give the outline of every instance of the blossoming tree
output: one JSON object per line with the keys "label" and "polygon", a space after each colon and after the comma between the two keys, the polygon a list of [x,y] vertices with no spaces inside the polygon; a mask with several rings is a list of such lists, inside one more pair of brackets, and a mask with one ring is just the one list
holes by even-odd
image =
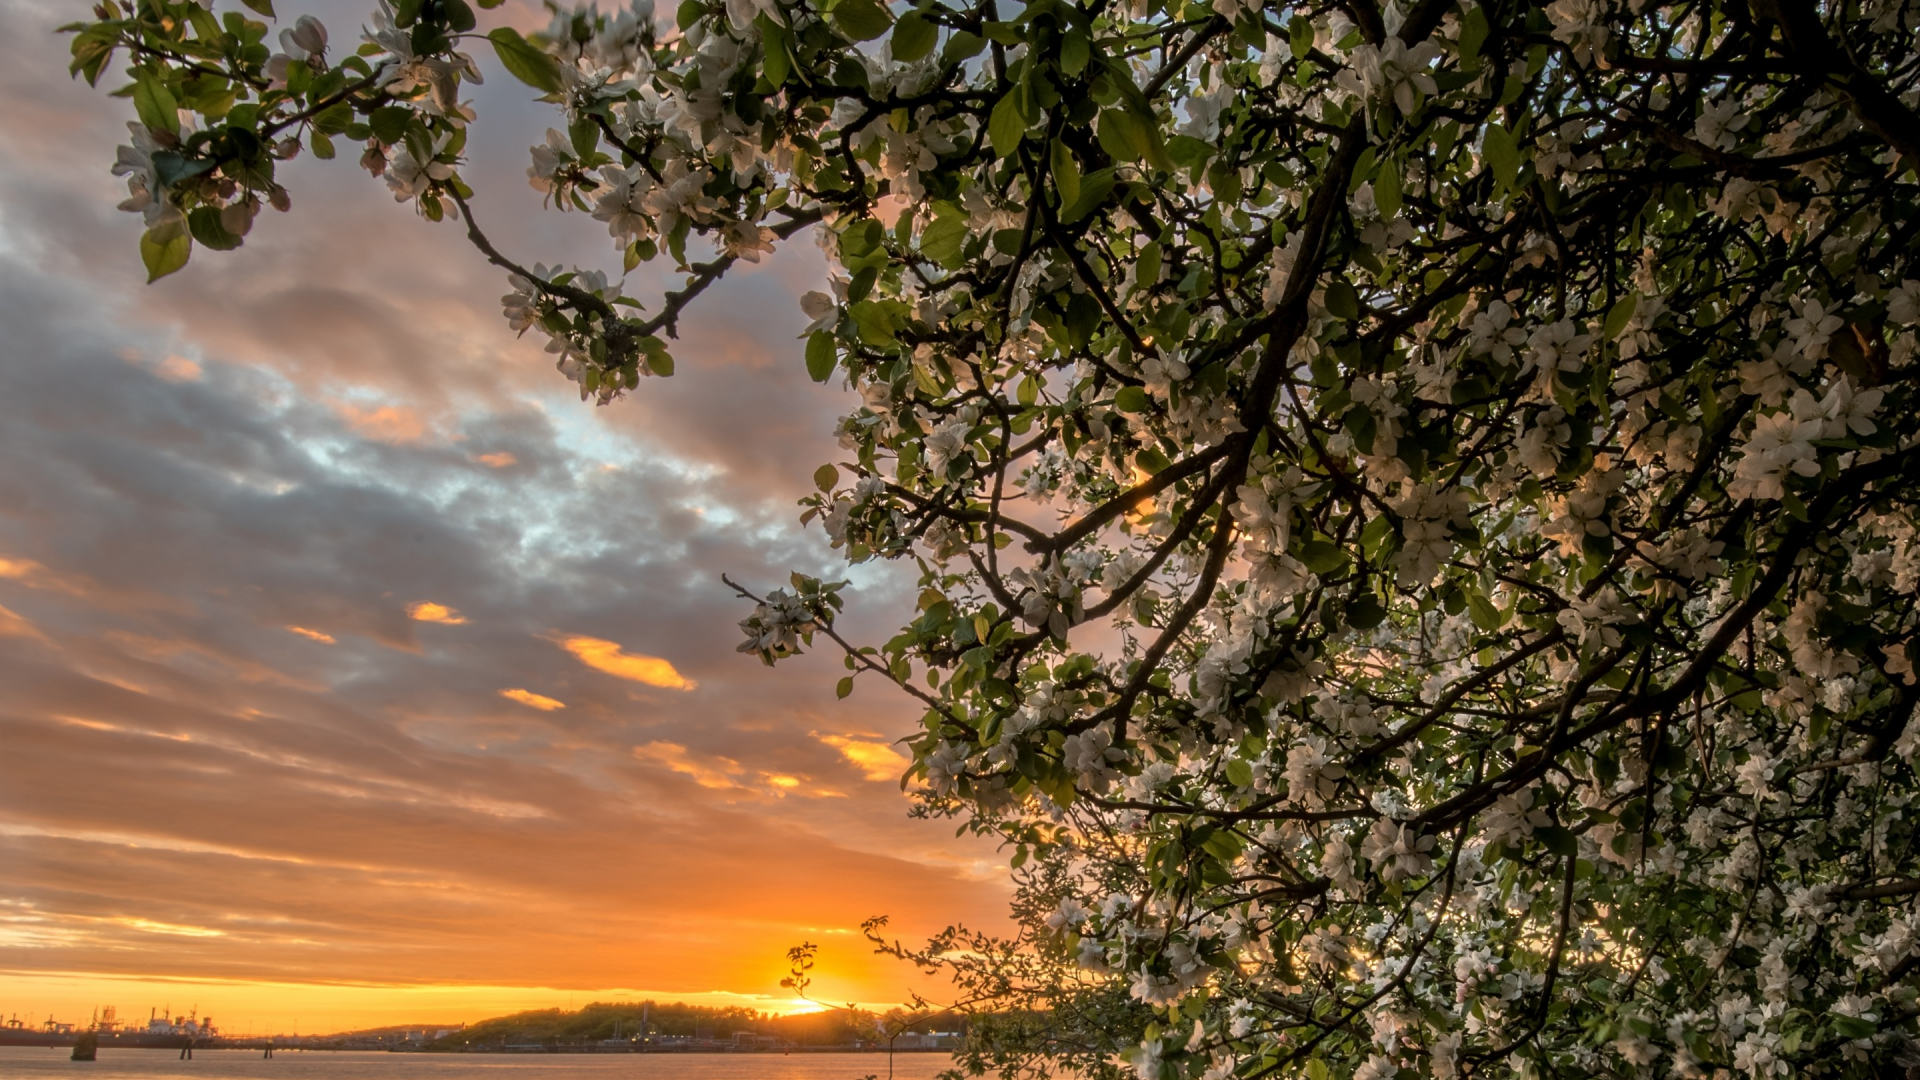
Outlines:
{"label": "blossoming tree", "polygon": [[[673,369],[669,343],[685,307],[739,262],[807,237],[831,259],[800,354],[813,378],[849,386],[840,461],[822,465],[803,507],[851,561],[894,559],[920,575],[918,608],[877,648],[839,634],[840,585],[808,578],[757,597],[743,649],[772,662],[810,646],[841,649],[854,680],[896,683],[924,718],[912,770],[924,813],[950,815],[1008,842],[1027,931],[1010,943],[956,933],[904,956],[967,966],[982,998],[1036,1006],[981,1063],[1136,1069],[1141,1077],[1886,1076],[1903,1067],[1920,1002],[1920,860],[1912,818],[1920,479],[1918,6],[1908,0],[1553,0],[1305,0],[1290,9],[1251,0],[686,0],[676,12],[559,10],[540,32],[481,28],[468,0],[383,0],[356,44],[304,16],[283,27],[195,0],[107,0],[71,32],[75,73],[128,91],[138,119],[119,158],[153,277],[242,242],[263,204],[288,209],[277,162],[351,151],[428,220],[452,219],[510,279],[509,326],[545,337],[562,373],[603,404]],[[663,258],[686,274],[681,288],[637,302],[608,271],[525,263],[489,241],[461,171],[478,51],[555,107],[528,174],[555,209],[605,221],[622,271]],[[1100,1000],[1074,1039],[1045,1018]]]}

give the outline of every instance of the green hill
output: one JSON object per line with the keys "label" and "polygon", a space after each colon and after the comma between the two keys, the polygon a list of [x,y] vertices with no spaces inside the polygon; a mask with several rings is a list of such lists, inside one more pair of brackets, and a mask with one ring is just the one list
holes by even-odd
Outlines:
{"label": "green hill", "polygon": [[[640,1032],[643,1018],[652,1036],[682,1036],[728,1040],[738,1033],[772,1036],[802,1046],[826,1046],[873,1040],[877,1015],[866,1011],[833,1010],[807,1014],[778,1016],[741,1007],[713,1007],[667,1002],[593,1003],[574,1011],[555,1009],[530,1011],[484,1020],[427,1045],[429,1050],[458,1051],[469,1047],[536,1043],[551,1044],[584,1043],[617,1038],[631,1038]],[[909,1025],[912,1031],[962,1031],[966,1019],[951,1013],[929,1013]]]}

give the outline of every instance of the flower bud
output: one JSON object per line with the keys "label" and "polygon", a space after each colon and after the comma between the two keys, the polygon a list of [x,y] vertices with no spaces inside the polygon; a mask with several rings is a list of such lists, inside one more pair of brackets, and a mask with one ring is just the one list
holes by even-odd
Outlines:
{"label": "flower bud", "polygon": [[290,195],[284,187],[275,186],[269,194],[269,202],[277,211],[286,212],[291,208]]}
{"label": "flower bud", "polygon": [[282,30],[279,39],[286,54],[296,60],[307,60],[324,52],[327,42],[327,33],[323,24],[310,15],[303,15],[297,21],[294,27]]}
{"label": "flower bud", "polygon": [[250,196],[246,199],[230,203],[220,210],[220,220],[222,228],[232,235],[244,237],[250,230],[253,219],[259,208],[259,202]]}

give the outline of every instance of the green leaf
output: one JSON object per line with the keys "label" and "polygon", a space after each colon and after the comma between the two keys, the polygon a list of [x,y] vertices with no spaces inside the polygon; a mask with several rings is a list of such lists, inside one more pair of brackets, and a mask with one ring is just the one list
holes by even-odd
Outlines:
{"label": "green leaf", "polygon": [[189,159],[174,151],[156,151],[152,156],[156,181],[162,189],[170,188],[181,180],[205,173],[214,167],[214,162],[206,159]]}
{"label": "green leaf", "polygon": [[893,34],[890,40],[890,48],[894,61],[902,63],[912,63],[930,54],[938,40],[938,27],[918,11],[908,11],[895,22]]}
{"label": "green leaf", "polygon": [[72,61],[70,65],[70,75],[83,75],[91,86],[96,86],[101,69],[109,62],[115,49],[115,38],[103,38],[92,32],[84,32],[75,38],[71,48]]}
{"label": "green leaf", "polygon": [[456,33],[467,33],[476,28],[476,18],[472,10],[464,0],[440,0],[443,12],[449,28]]}
{"label": "green leaf", "polygon": [[1460,31],[1458,37],[1459,52],[1463,69],[1476,65],[1480,48],[1488,36],[1489,26],[1484,9],[1478,3],[1467,8],[1460,20]]}
{"label": "green leaf", "polygon": [[968,218],[956,215],[939,216],[922,231],[920,239],[920,251],[927,257],[949,270],[958,270],[964,263],[963,255],[966,240],[970,237]]}
{"label": "green leaf", "polygon": [[142,123],[150,129],[175,133],[179,132],[178,103],[176,98],[164,83],[151,76],[143,76],[136,82],[133,95],[136,111]]}
{"label": "green leaf", "polygon": [[1372,518],[1362,530],[1361,539],[1363,551],[1371,557],[1377,556],[1388,539],[1394,535],[1393,521],[1385,514]]}
{"label": "green leaf", "polygon": [[1149,155],[1148,139],[1138,119],[1123,109],[1107,109],[1101,111],[1097,124],[1097,137],[1103,149],[1114,158],[1129,162],[1139,162]]}
{"label": "green leaf", "polygon": [[1244,844],[1237,835],[1230,831],[1223,829],[1210,834],[1202,844],[1202,849],[1225,862],[1231,862],[1238,858],[1244,849]]}
{"label": "green leaf", "polygon": [[892,20],[887,10],[873,0],[841,0],[832,10],[830,17],[835,26],[843,35],[856,42],[876,39],[884,35],[892,24]]}
{"label": "green leaf", "polygon": [[202,245],[211,249],[223,251],[236,249],[242,245],[242,238],[228,231],[221,219],[221,210],[210,206],[200,206],[187,213],[191,236]]}
{"label": "green leaf", "polygon": [[270,0],[242,0],[243,4],[252,11],[271,19],[277,18]]}
{"label": "green leaf", "polygon": [[1324,303],[1328,313],[1342,320],[1351,321],[1357,319],[1359,314],[1359,304],[1357,293],[1352,284],[1343,280],[1335,280],[1326,287],[1324,293]]}
{"label": "green leaf", "polygon": [[1076,26],[1067,33],[1062,43],[1059,63],[1061,72],[1070,78],[1077,77],[1086,67],[1090,54],[1090,45],[1086,32]]}
{"label": "green leaf", "polygon": [[941,62],[943,66],[955,65],[980,53],[985,47],[986,39],[966,31],[955,31],[949,37],[942,49]]}
{"label": "green leaf", "polygon": [[1578,847],[1577,837],[1569,830],[1562,827],[1549,825],[1536,827],[1533,837],[1554,854],[1564,856],[1572,856],[1577,853]]}
{"label": "green leaf", "polygon": [[1391,220],[1399,215],[1402,205],[1401,179],[1398,164],[1390,158],[1382,165],[1373,187],[1376,205],[1383,220]]}
{"label": "green leaf", "polygon": [[1296,60],[1305,59],[1312,49],[1315,38],[1315,31],[1312,23],[1309,19],[1296,15],[1288,24],[1289,45],[1291,53]]}
{"label": "green leaf", "polygon": [[1031,375],[1025,375],[1017,386],[1016,394],[1018,402],[1023,406],[1032,406],[1037,399],[1039,387],[1038,381]]}
{"label": "green leaf", "polygon": [[1855,1039],[1870,1038],[1880,1030],[1878,1025],[1862,1018],[1833,1014],[1832,1019],[1834,1028],[1837,1034],[1846,1039]]}
{"label": "green leaf", "polygon": [[1483,141],[1483,155],[1495,177],[1503,187],[1512,188],[1516,182],[1521,164],[1520,153],[1512,134],[1502,125],[1495,123],[1488,125]]}
{"label": "green leaf", "polygon": [[774,21],[763,12],[754,21],[760,32],[764,48],[764,57],[762,63],[762,75],[772,87],[778,88],[785,84],[792,72],[791,36],[787,29]]}
{"label": "green leaf", "polygon": [[837,483],[839,476],[837,468],[831,463],[825,463],[814,471],[813,480],[817,489],[823,492],[830,492]]}
{"label": "green leaf", "polygon": [[1148,412],[1151,407],[1151,399],[1143,388],[1136,386],[1127,386],[1121,388],[1116,394],[1114,399],[1115,407],[1123,412],[1136,414]]}
{"label": "green leaf", "polygon": [[702,0],[683,0],[676,11],[676,26],[684,33],[688,31],[708,13],[708,5]]}
{"label": "green leaf", "polygon": [[1216,153],[1216,149],[1210,144],[1200,139],[1185,135],[1176,134],[1166,142],[1169,155],[1178,166],[1191,170],[1201,166]]}
{"label": "green leaf", "polygon": [[1147,288],[1158,280],[1162,263],[1162,249],[1157,241],[1146,245],[1136,258],[1136,288]]}
{"label": "green leaf", "polygon": [[1085,217],[1107,201],[1115,186],[1116,180],[1113,168],[1105,168],[1088,175],[1082,179],[1078,198],[1060,212],[1060,219],[1067,223],[1074,223]]}
{"label": "green leaf", "polygon": [[1348,603],[1345,614],[1347,622],[1352,626],[1363,631],[1372,629],[1377,626],[1385,619],[1386,610],[1371,592],[1363,592],[1356,596]]}
{"label": "green leaf", "polygon": [[853,689],[853,676],[846,676],[838,680],[835,693],[837,699],[845,699],[850,695]]}
{"label": "green leaf", "polygon": [[1062,140],[1055,139],[1051,145],[1050,164],[1053,176],[1063,207],[1073,204],[1079,199],[1081,185],[1081,176],[1071,151]]}
{"label": "green leaf", "polygon": [[1507,619],[1485,595],[1477,591],[1469,591],[1467,598],[1468,608],[1473,624],[1483,631],[1491,632],[1500,628]]}
{"label": "green leaf", "polygon": [[584,159],[591,155],[597,150],[600,136],[600,130],[590,117],[581,117],[568,126],[569,141],[577,157]]}
{"label": "green leaf", "polygon": [[849,305],[849,314],[859,332],[862,341],[869,345],[880,346],[894,343],[897,329],[904,324],[895,317],[896,302],[878,301],[858,301]]}
{"label": "green leaf", "polygon": [[1251,765],[1246,760],[1239,758],[1233,758],[1226,763],[1225,772],[1227,779],[1237,787],[1245,788],[1251,785],[1253,777]]}
{"label": "green leaf", "polygon": [[809,376],[814,382],[825,383],[833,372],[837,359],[837,350],[832,336],[824,331],[815,331],[809,337],[805,352],[806,365]]}
{"label": "green leaf", "polygon": [[398,145],[405,136],[407,128],[413,117],[412,111],[403,106],[393,105],[376,108],[369,118],[369,125],[373,138],[387,146]]}
{"label": "green leaf", "polygon": [[151,283],[177,271],[186,265],[189,259],[192,243],[191,237],[184,223],[174,222],[149,229],[141,236],[140,249],[143,262],[149,274],[148,282]]}
{"label": "green leaf", "polygon": [[1609,309],[1603,324],[1603,335],[1608,340],[1617,339],[1633,316],[1637,308],[1637,294],[1628,294]]}
{"label": "green leaf", "polygon": [[1329,576],[1344,571],[1351,561],[1339,546],[1329,540],[1311,540],[1301,546],[1299,556],[1301,562],[1316,575]]}
{"label": "green leaf", "polygon": [[998,157],[1010,157],[1018,147],[1028,126],[1017,99],[1019,94],[1015,91],[1003,96],[993,109],[990,117],[988,131],[990,144]]}
{"label": "green leaf", "polygon": [[563,82],[557,61],[509,27],[499,27],[489,32],[487,36],[500,60],[509,73],[529,86],[547,93],[558,93],[562,90]]}

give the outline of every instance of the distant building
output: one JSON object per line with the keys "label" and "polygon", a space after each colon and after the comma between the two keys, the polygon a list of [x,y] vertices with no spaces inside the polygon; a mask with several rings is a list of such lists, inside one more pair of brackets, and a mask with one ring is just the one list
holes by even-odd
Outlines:
{"label": "distant building", "polygon": [[750,1050],[773,1049],[778,1047],[784,1042],[779,1037],[746,1031],[733,1032],[732,1041],[735,1050]]}
{"label": "distant building", "polygon": [[908,1032],[897,1037],[892,1044],[896,1050],[922,1050],[959,1049],[963,1038],[957,1033],[947,1032],[934,1032],[922,1033]]}

